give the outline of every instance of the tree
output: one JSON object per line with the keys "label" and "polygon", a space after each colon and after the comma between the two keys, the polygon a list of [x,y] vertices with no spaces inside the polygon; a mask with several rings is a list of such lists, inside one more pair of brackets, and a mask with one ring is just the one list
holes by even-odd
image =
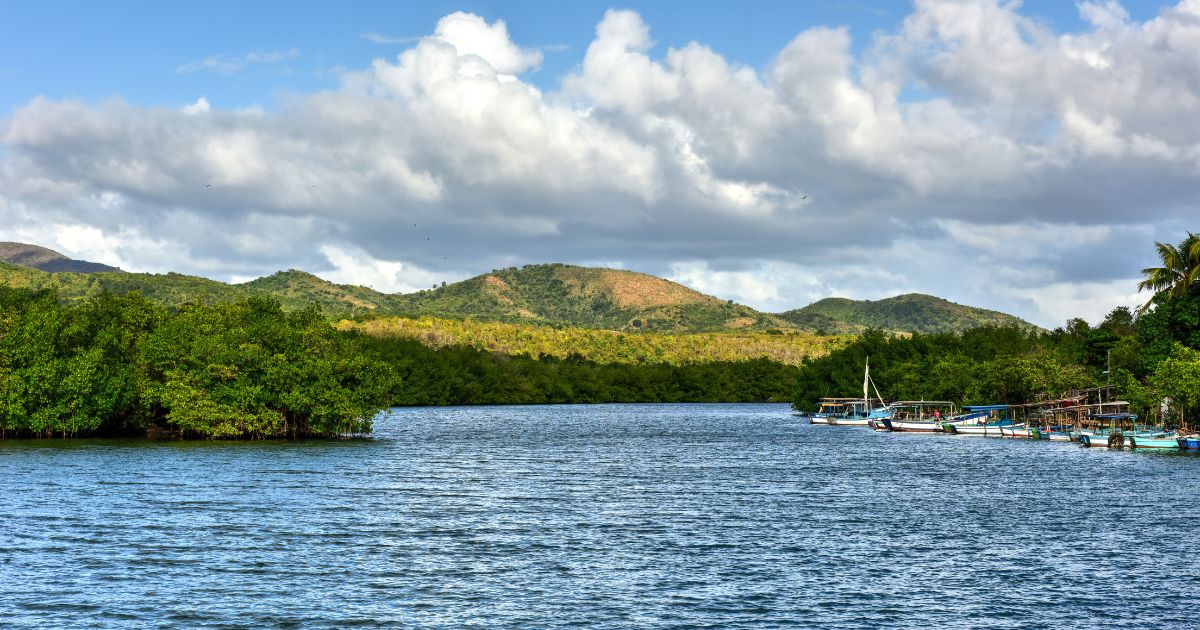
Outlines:
{"label": "tree", "polygon": [[[1142,269],[1144,278],[1138,285],[1138,291],[1146,290],[1153,291],[1156,296],[1163,292],[1170,298],[1183,298],[1200,279],[1200,235],[1189,232],[1187,237],[1177,246],[1159,242],[1155,243],[1162,266]],[[1145,313],[1154,302],[1153,297],[1140,309],[1140,313]]]}

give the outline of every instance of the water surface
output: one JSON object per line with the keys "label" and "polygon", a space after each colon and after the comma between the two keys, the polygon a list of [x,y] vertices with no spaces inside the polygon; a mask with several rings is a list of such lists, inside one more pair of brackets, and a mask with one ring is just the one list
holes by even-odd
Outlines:
{"label": "water surface", "polygon": [[519,625],[834,627],[1167,627],[1196,620],[1193,596],[1200,592],[1200,568],[1195,561],[1200,457],[1090,450],[1067,444],[962,437],[874,433],[863,428],[811,426],[780,405],[611,405],[397,409],[378,420],[374,439],[336,442],[189,443],[103,440],[0,441],[0,626],[186,626]]}

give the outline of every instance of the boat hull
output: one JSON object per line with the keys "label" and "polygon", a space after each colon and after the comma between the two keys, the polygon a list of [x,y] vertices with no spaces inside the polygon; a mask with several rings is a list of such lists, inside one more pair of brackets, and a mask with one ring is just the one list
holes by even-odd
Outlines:
{"label": "boat hull", "polygon": [[826,423],[830,425],[843,426],[868,426],[869,420],[868,418],[832,418]]}
{"label": "boat hull", "polygon": [[890,430],[900,432],[918,432],[925,433],[942,432],[941,422],[898,421],[893,419],[890,423]]}
{"label": "boat hull", "polygon": [[943,423],[943,429],[945,432],[965,435],[991,437],[1002,437],[1001,426],[993,425],[960,425],[952,423]]}
{"label": "boat hull", "polygon": [[1037,436],[1036,430],[1025,427],[1001,427],[1001,437],[1018,438],[1023,439],[1036,438]]}
{"label": "boat hull", "polygon": [[1133,435],[1126,438],[1127,445],[1131,448],[1136,449],[1179,450],[1179,446],[1177,438],[1171,435],[1157,436],[1141,436]]}

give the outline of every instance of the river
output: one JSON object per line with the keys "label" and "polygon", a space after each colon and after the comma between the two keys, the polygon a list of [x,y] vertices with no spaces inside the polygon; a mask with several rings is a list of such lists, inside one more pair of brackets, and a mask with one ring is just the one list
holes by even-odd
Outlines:
{"label": "river", "polygon": [[378,419],[372,439],[286,442],[155,442],[140,440],[7,440],[0,446],[0,626],[227,626],[345,627],[354,625],[665,626],[926,628],[931,627],[1161,627],[1193,623],[1200,582],[1197,535],[1200,530],[1200,456],[1095,451],[1068,444],[948,436],[874,433],[863,428],[811,426],[781,405],[607,405],[394,409]]}

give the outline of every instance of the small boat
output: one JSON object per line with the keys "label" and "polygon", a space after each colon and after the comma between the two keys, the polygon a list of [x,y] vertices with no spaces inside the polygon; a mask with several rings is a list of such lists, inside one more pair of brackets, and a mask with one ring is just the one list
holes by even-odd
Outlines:
{"label": "small boat", "polygon": [[1030,427],[1023,423],[1001,427],[1001,437],[1018,438],[1026,439],[1031,438],[1037,439],[1039,436],[1039,430],[1034,427]]}
{"label": "small boat", "polygon": [[[873,382],[869,377],[869,357],[864,366],[863,399],[824,399],[832,402],[841,404],[844,411],[841,415],[831,416],[828,420],[828,424],[842,426],[870,426],[873,421],[888,417],[893,413],[889,406],[885,405],[876,388],[876,394],[877,398],[873,400],[869,394],[868,385],[873,386]],[[872,406],[876,401],[879,406]]]}
{"label": "small boat", "polygon": [[1013,420],[1000,414],[1008,409],[1009,405],[972,405],[962,407],[967,413],[953,417],[942,423],[943,432],[955,434],[991,437],[1000,437],[1002,428],[1013,425]]}
{"label": "small boat", "polygon": [[1126,441],[1128,446],[1133,449],[1180,450],[1178,438],[1174,431],[1140,431],[1126,436]]}
{"label": "small boat", "polygon": [[822,398],[820,402],[818,411],[812,414],[809,418],[810,424],[834,424],[835,420],[846,418],[849,413],[848,409],[849,405],[855,402],[861,402],[857,399],[845,398]]}
{"label": "small boat", "polygon": [[1181,450],[1200,451],[1200,435],[1193,434],[1191,435],[1177,436],[1176,440]]}
{"label": "small boat", "polygon": [[943,418],[942,409],[947,410],[946,417],[953,417],[954,403],[947,401],[900,401],[890,405],[892,417],[882,418],[870,426],[877,428],[884,426],[887,430],[899,432],[920,432],[924,433],[943,432]]}

